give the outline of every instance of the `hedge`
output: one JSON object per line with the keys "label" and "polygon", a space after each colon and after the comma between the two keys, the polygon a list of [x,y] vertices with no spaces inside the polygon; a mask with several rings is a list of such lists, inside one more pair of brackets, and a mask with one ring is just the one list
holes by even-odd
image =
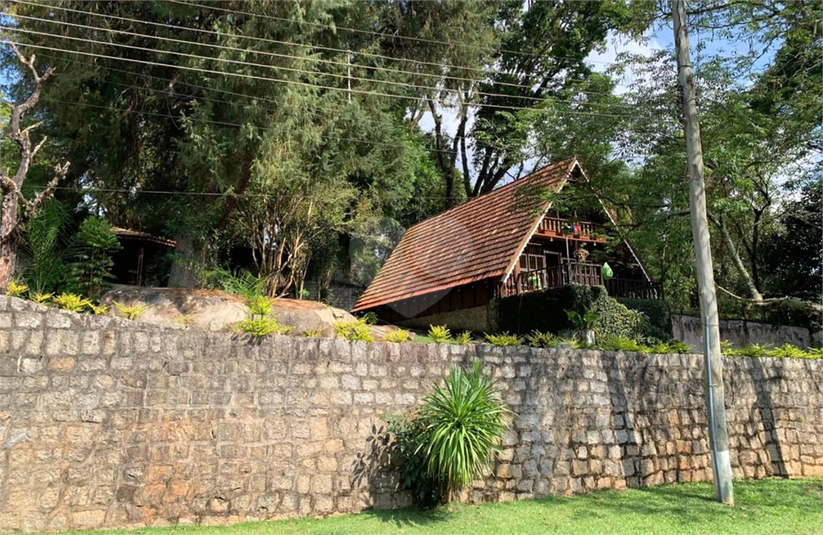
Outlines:
{"label": "hedge", "polygon": [[[594,310],[599,316],[594,328],[600,337],[622,337],[635,339],[652,337],[667,341],[671,339],[671,323],[665,304],[653,301],[644,310],[642,303],[635,303],[646,300],[631,300],[630,307],[609,296],[605,288],[597,286],[570,285],[498,299],[495,304],[497,331],[524,334],[534,331],[560,333],[571,328],[565,310],[574,310],[582,315],[587,310]],[[661,318],[661,304],[665,313]]]}
{"label": "hedge", "polygon": [[615,300],[630,309],[642,312],[648,319],[648,324],[645,330],[645,337],[652,337],[663,341],[667,341],[673,339],[671,315],[667,303],[661,300],[634,299],[632,298],[615,298]]}

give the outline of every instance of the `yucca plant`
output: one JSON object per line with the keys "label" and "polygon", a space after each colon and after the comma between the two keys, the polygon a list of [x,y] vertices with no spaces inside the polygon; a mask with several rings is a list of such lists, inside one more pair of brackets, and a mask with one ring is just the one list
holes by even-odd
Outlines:
{"label": "yucca plant", "polygon": [[433,392],[425,397],[418,416],[424,427],[424,438],[417,450],[426,454],[428,473],[442,482],[446,499],[455,491],[459,491],[476,479],[483,477],[492,464],[496,455],[501,451],[500,444],[509,412],[500,399],[501,390],[494,380],[482,372],[480,361],[475,361],[472,370],[467,371],[458,366],[453,367],[444,381],[444,386],[434,385]]}

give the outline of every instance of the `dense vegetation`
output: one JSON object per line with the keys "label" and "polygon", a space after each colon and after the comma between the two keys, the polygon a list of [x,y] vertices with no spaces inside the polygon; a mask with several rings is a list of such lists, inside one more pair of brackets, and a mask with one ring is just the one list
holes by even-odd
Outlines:
{"label": "dense vegetation", "polygon": [[[564,192],[557,204],[584,204],[594,188],[619,217],[613,232],[630,238],[675,310],[690,310],[696,303],[682,129],[675,88],[675,65],[666,49],[647,57],[625,57],[596,71],[586,57],[611,39],[643,39],[667,20],[663,5],[656,2],[401,1],[257,2],[60,2],[5,2],[2,34],[28,54],[36,52],[38,69],[55,68],[27,121],[44,121],[33,136],[49,136],[30,169],[21,194],[30,199],[52,178],[54,162],[72,163],[51,204],[38,205],[39,214],[21,228],[20,251],[31,258],[19,274],[38,293],[73,291],[92,297],[105,287],[112,242],[102,240],[93,218],[103,215],[108,223],[176,239],[169,277],[154,282],[176,286],[203,286],[214,269],[247,269],[265,280],[268,295],[303,296],[307,277],[327,286],[335,272],[367,284],[406,227],[472,196],[479,195],[539,165],[577,153],[593,181]],[[693,32],[734,43],[730,50],[699,51],[696,64],[716,274],[725,315],[777,314],[804,323],[821,303],[821,164],[821,4],[810,1],[755,0],[741,3],[691,2]],[[9,129],[9,105],[25,98],[32,89],[31,73],[6,46],[1,49],[5,102],[0,112],[4,135]],[[2,136],[3,167],[16,165],[15,145]]]}

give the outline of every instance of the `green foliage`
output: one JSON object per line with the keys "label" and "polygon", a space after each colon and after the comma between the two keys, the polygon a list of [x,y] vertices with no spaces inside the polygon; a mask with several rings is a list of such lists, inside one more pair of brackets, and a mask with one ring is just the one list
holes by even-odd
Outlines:
{"label": "green foliage", "polygon": [[638,352],[652,354],[682,354],[689,353],[691,349],[688,345],[682,342],[674,340],[667,342],[658,341],[650,345],[639,342],[636,340],[623,337],[616,337],[612,336],[598,343],[597,348],[607,351],[619,351]]}
{"label": "green foliage", "polygon": [[500,444],[505,427],[504,421],[509,413],[500,399],[501,390],[491,378],[482,372],[481,363],[475,361],[471,372],[455,365],[444,381],[444,386],[433,385],[433,391],[423,399],[423,405],[418,414],[424,426],[424,442],[417,448],[426,454],[428,473],[443,482],[446,491],[445,496],[447,500],[452,491],[460,490],[477,478],[481,478],[492,465],[495,454],[501,451]]}
{"label": "green foliage", "polygon": [[383,338],[384,341],[396,343],[402,343],[407,342],[411,340],[411,334],[408,330],[398,329],[397,330],[393,330],[386,334]]}
{"label": "green foliage", "polygon": [[560,343],[561,339],[552,333],[546,332],[532,331],[525,336],[526,345],[535,348],[552,348],[556,346]]}
{"label": "green foliage", "polygon": [[112,254],[121,248],[118,240],[105,218],[99,217],[90,217],[84,220],[73,239],[72,246],[74,252],[71,257],[66,280],[68,288],[72,291],[88,297],[98,296],[110,285],[110,281],[114,278],[110,271],[113,265]]}
{"label": "green foliage", "polygon": [[597,345],[602,349],[608,351],[619,351],[640,352],[642,345],[635,340],[621,337],[608,337],[602,341]]}
{"label": "green foliage", "polygon": [[21,256],[25,263],[22,272],[22,277],[33,291],[42,294],[57,292],[64,280],[66,270],[65,265],[67,246],[67,226],[70,219],[70,215],[63,204],[53,199],[42,207],[28,225],[21,239],[20,250]]}
{"label": "green foliage", "polygon": [[81,312],[91,305],[91,302],[79,295],[70,293],[64,293],[52,298],[52,304],[62,309],[74,312]]}
{"label": "green foliage", "polygon": [[365,323],[369,325],[376,325],[378,322],[378,317],[376,313],[370,311],[363,315],[362,318]]}
{"label": "green foliage", "polygon": [[407,416],[388,415],[383,417],[387,424],[387,429],[394,437],[391,450],[391,456],[399,466],[400,488],[411,492],[415,504],[424,509],[436,506],[440,501],[445,491],[443,483],[439,477],[430,473],[428,467],[428,459],[425,449],[425,442],[427,431],[424,420],[413,415]]}
{"label": "green foliage", "polygon": [[30,294],[30,298],[33,302],[44,305],[48,303],[54,294],[50,293],[43,293],[35,292]]}
{"label": "green foliage", "polygon": [[471,344],[473,340],[472,333],[469,331],[463,331],[453,338],[454,342],[459,345],[466,345]]}
{"label": "green foliage", "polygon": [[[630,309],[608,296],[605,288],[595,286],[570,285],[561,287],[527,293],[497,300],[498,329],[519,334],[535,331],[560,334],[570,330],[579,330],[587,326],[596,332],[598,339],[613,336],[641,339],[651,336],[650,332],[659,332],[649,328],[649,323],[644,313]],[[671,339],[670,334],[662,340]],[[667,314],[665,321],[670,321]]]}
{"label": "green foliage", "polygon": [[265,277],[257,277],[247,270],[239,270],[235,272],[225,268],[219,267],[212,268],[200,271],[198,275],[203,281],[207,289],[218,290],[231,294],[241,296],[248,300],[256,299],[260,299],[266,294],[267,280]]}
{"label": "green foliage", "polygon": [[317,337],[321,335],[322,333],[322,329],[317,328],[319,329],[312,329],[306,330],[301,333],[301,336],[308,337]]}
{"label": "green foliage", "polygon": [[183,326],[188,327],[194,323],[194,317],[190,315],[186,314],[180,314],[173,320],[177,323]]}
{"label": "green foliage", "polygon": [[573,337],[569,337],[565,338],[561,338],[557,346],[555,346],[559,348],[578,349],[582,349],[586,347],[585,343]]}
{"label": "green foliage", "polygon": [[439,344],[444,343],[450,340],[451,336],[450,330],[445,326],[436,326],[430,325],[430,328],[427,334],[430,339],[435,343]]}
{"label": "green foliage", "polygon": [[672,339],[672,324],[670,312],[667,302],[663,300],[637,299],[627,298],[615,298],[618,303],[626,307],[630,310],[636,311],[643,314],[644,318],[642,321],[640,337],[653,338],[665,341]]}
{"label": "green foliage", "polygon": [[138,318],[147,311],[147,307],[142,305],[128,305],[114,301],[113,303],[116,309],[121,315],[127,319],[133,320]]}
{"label": "green foliage", "polygon": [[494,346],[501,347],[518,346],[523,344],[523,340],[519,336],[510,334],[506,332],[499,334],[486,334],[485,337],[490,344]]}
{"label": "green foliage", "polygon": [[271,299],[265,296],[259,295],[252,295],[247,300],[247,304],[248,312],[252,317],[257,316],[268,316],[271,314],[273,307],[273,303]]}
{"label": "green foliage", "polygon": [[338,336],[343,339],[349,341],[358,341],[373,342],[374,338],[371,332],[370,326],[360,319],[359,321],[345,323],[339,322],[335,325],[335,329]]}
{"label": "green foliage", "polygon": [[90,301],[88,304],[90,311],[95,315],[106,315],[109,310],[109,306],[96,304]]}
{"label": "green foliage", "polygon": [[280,324],[276,319],[269,317],[248,317],[238,323],[236,328],[241,332],[250,335],[255,338],[261,338],[271,334],[287,334],[291,332],[292,327]]}
{"label": "green foliage", "polygon": [[28,292],[29,289],[27,285],[19,283],[15,281],[11,281],[8,286],[6,290],[6,295],[12,297],[21,297]]}
{"label": "green foliage", "polygon": [[752,345],[740,348],[733,348],[729,342],[723,341],[721,344],[721,350],[724,355],[735,357],[766,358],[789,358],[812,359],[820,359],[823,355],[823,351],[819,348],[810,348],[806,350],[787,344],[774,348],[757,344]]}

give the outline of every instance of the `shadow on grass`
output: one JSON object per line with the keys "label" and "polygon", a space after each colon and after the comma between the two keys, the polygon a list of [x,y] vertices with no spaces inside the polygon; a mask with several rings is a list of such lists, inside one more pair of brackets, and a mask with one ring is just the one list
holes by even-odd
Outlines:
{"label": "shadow on grass", "polygon": [[366,518],[372,518],[387,523],[392,524],[398,528],[419,526],[449,521],[453,517],[453,513],[444,507],[439,507],[434,509],[422,510],[414,508],[370,510],[365,511],[359,514]]}

